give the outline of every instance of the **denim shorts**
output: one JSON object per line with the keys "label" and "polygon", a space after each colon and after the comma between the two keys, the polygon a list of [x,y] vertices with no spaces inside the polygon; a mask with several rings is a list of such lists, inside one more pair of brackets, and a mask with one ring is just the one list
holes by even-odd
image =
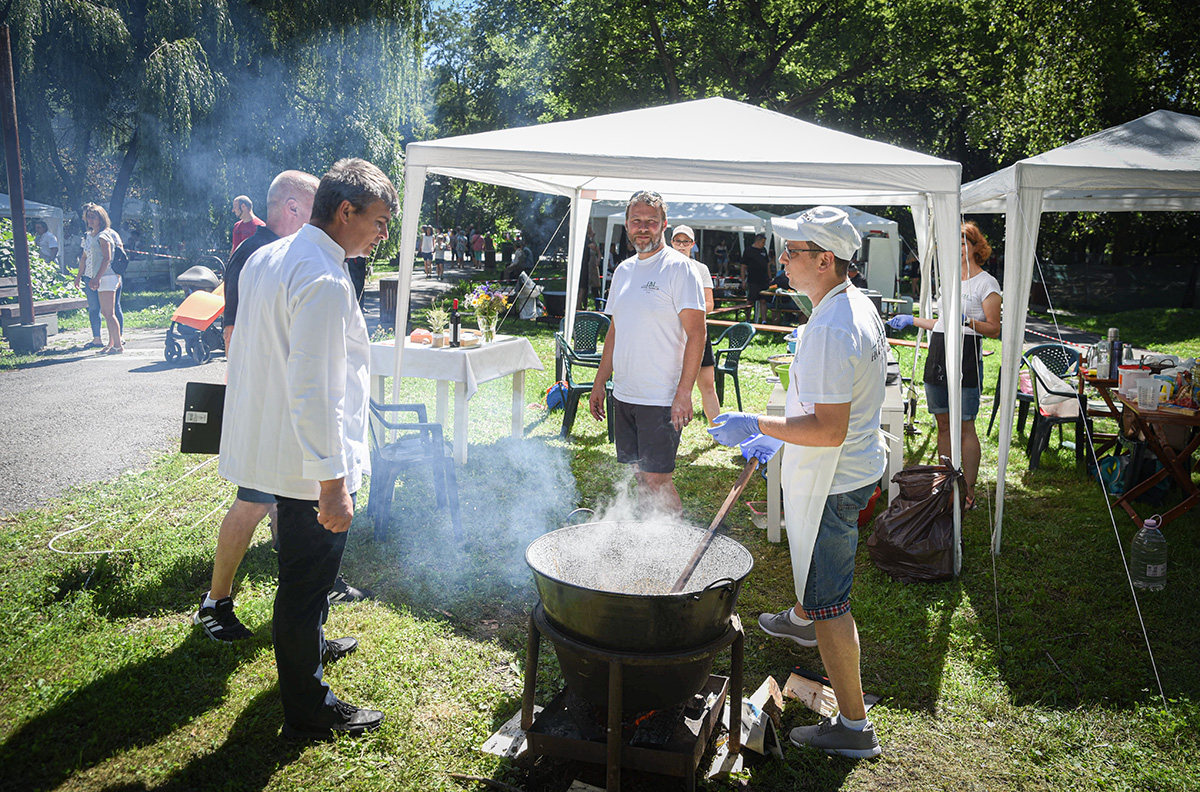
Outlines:
{"label": "denim shorts", "polygon": [[833,619],[850,611],[849,595],[853,581],[859,530],[858,525],[859,512],[865,508],[876,487],[875,482],[855,490],[828,496],[815,542],[802,604],[808,618],[815,620]]}
{"label": "denim shorts", "polygon": [[237,499],[248,503],[265,504],[276,504],[276,499],[274,495],[246,487],[238,486],[236,495]]}
{"label": "denim shorts", "polygon": [[[936,415],[949,413],[949,401],[947,385],[924,383],[927,407],[930,413]],[[971,388],[963,387],[961,400],[962,406],[962,422],[974,421],[979,411],[980,403],[980,389],[976,387]]]}

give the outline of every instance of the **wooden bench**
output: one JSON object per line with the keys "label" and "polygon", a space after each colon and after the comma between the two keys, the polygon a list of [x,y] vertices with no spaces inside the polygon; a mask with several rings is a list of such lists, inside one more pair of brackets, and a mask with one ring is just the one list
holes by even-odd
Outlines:
{"label": "wooden bench", "polygon": [[[86,297],[34,301],[33,306],[35,318],[42,317],[46,320],[48,336],[58,333],[57,314],[62,312],[86,308],[87,304]],[[0,328],[20,323],[20,306],[15,304],[0,305]],[[17,278],[0,278],[0,299],[17,297]]]}
{"label": "wooden bench", "polygon": [[[758,332],[767,332],[789,334],[796,328],[793,326],[789,327],[763,324],[751,324]],[[708,319],[706,323],[710,326],[723,327],[729,327],[739,323],[734,321],[714,319]]]}

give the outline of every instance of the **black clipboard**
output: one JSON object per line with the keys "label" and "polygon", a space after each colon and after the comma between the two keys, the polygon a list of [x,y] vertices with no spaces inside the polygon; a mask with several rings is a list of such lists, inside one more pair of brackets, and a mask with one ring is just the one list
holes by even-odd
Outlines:
{"label": "black clipboard", "polygon": [[224,384],[189,382],[186,386],[181,445],[181,453],[215,454],[219,453],[223,412],[226,388]]}

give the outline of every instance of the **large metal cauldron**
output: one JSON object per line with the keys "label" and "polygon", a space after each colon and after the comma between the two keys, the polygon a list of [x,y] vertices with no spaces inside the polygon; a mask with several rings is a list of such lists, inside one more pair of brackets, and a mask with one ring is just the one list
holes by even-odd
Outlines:
{"label": "large metal cauldron", "polygon": [[[547,619],[567,635],[595,648],[647,655],[678,655],[714,642],[726,634],[742,583],[753,567],[753,558],[743,546],[725,536],[717,534],[682,593],[669,593],[706,531],[689,526],[625,521],[587,523],[563,528],[536,539],[525,551]],[[627,667],[622,706],[627,711],[666,708],[682,701],[704,687],[714,656],[652,666]],[[582,697],[603,708],[607,702],[607,667],[557,642],[555,648],[567,683]]]}

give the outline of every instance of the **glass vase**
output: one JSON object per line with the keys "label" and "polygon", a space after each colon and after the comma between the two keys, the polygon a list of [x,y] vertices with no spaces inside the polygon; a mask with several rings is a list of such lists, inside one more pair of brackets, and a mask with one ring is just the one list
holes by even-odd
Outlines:
{"label": "glass vase", "polygon": [[477,323],[481,336],[481,343],[485,344],[490,343],[494,340],[495,336],[497,320],[497,316],[489,315],[488,316],[477,314]]}

